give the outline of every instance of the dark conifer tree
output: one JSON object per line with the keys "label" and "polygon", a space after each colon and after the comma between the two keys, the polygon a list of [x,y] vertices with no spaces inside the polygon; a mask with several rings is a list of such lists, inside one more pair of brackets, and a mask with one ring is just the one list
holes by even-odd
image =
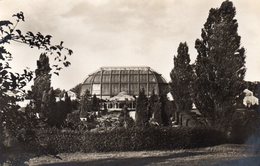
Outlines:
{"label": "dark conifer tree", "polygon": [[100,104],[99,100],[96,96],[96,94],[94,94],[92,98],[92,111],[96,112],[100,110],[100,105],[98,104]]}
{"label": "dark conifer tree", "polygon": [[154,90],[153,88],[151,96],[149,97],[148,104],[149,110],[148,108],[149,112],[148,111],[149,120],[151,118],[155,111],[154,106],[155,108],[156,101],[158,101],[158,95],[156,95]]}
{"label": "dark conifer tree", "polygon": [[186,43],[185,41],[185,43],[181,43],[179,44],[177,56],[174,56],[174,67],[171,72],[170,74],[171,78],[171,84],[170,82],[171,89],[171,93],[174,99],[176,106],[178,112],[183,111],[190,111],[192,108],[191,86],[192,82],[193,74],[192,66],[190,64],[190,57],[188,51],[188,47]]}
{"label": "dark conifer tree", "polygon": [[35,71],[36,78],[34,80],[34,84],[32,87],[32,99],[33,99],[36,111],[42,115],[46,114],[46,110],[41,106],[44,104],[43,101],[44,93],[47,95],[51,88],[51,76],[50,72],[51,70],[49,62],[49,59],[46,54],[41,54],[39,59],[37,62],[37,68]]}
{"label": "dark conifer tree", "polygon": [[66,112],[65,110],[66,114],[73,112],[72,111],[72,103],[70,97],[69,97],[67,92],[65,92],[64,99],[66,110]]}
{"label": "dark conifer tree", "polygon": [[168,126],[170,123],[170,111],[169,113],[170,109],[169,111],[168,107],[167,103],[168,105],[168,100],[166,95],[161,95],[159,101],[160,101],[161,109],[161,117],[162,125],[164,126]]}
{"label": "dark conifer tree", "polygon": [[87,90],[86,90],[85,94],[81,97],[80,106],[80,115],[81,117],[85,117],[87,114],[87,113],[92,111],[91,96],[90,92]]}
{"label": "dark conifer tree", "polygon": [[155,94],[154,90],[153,90],[151,95],[149,99],[149,119],[152,118],[153,118],[152,120],[160,125],[162,124],[162,120],[161,111],[162,113],[161,107],[161,103],[159,99],[159,96]]}
{"label": "dark conifer tree", "polygon": [[195,102],[198,109],[214,124],[225,125],[229,118],[231,117],[236,98],[243,90],[243,81],[245,74],[245,49],[239,45],[241,37],[237,33],[238,24],[236,19],[234,19],[236,12],[232,2],[227,0],[223,2],[219,8],[211,9],[207,20],[202,30],[201,39],[196,39],[195,47],[198,52],[195,69],[196,74],[196,78],[194,85]]}
{"label": "dark conifer tree", "polygon": [[147,125],[149,121],[149,112],[148,103],[148,99],[145,94],[145,90],[143,89],[141,89],[139,93],[139,95],[136,102],[136,112],[135,116],[136,120],[136,125],[140,127],[143,127]]}

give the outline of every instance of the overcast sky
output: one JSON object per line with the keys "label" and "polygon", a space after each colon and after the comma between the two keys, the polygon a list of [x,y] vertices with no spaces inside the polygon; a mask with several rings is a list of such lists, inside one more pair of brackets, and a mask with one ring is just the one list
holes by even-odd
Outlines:
{"label": "overcast sky", "polygon": [[[176,53],[179,43],[186,41],[188,44],[192,61],[193,63],[197,55],[194,45],[196,39],[200,37],[201,29],[207,18],[209,9],[213,7],[219,7],[223,0],[0,0],[0,20],[11,19],[11,15],[20,11],[24,12],[26,21],[18,26],[25,31],[41,32],[44,34],[51,34],[55,42],[64,41],[64,45],[70,48],[74,51],[74,55],[69,59],[72,65],[61,72],[59,77],[54,75],[52,78],[52,85],[56,88],[69,89],[81,82],[92,72],[103,66],[149,66],[163,75],[166,80],[170,80],[169,74],[173,66],[173,57]],[[260,1],[258,0],[232,0],[237,10],[236,18],[239,25],[238,33],[242,37],[241,41],[246,50],[246,68],[247,66],[246,80],[256,81],[260,79]],[[36,67],[36,60],[38,59],[40,52],[25,46],[18,44],[9,45],[9,51],[13,53],[14,58],[13,65],[14,70],[21,70],[26,67],[30,67],[33,71]]]}

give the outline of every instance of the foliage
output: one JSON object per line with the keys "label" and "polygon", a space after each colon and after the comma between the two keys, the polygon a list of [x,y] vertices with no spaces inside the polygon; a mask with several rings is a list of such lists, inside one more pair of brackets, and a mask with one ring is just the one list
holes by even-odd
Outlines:
{"label": "foliage", "polygon": [[149,117],[150,124],[157,126],[167,126],[170,124],[170,120],[171,114],[173,108],[171,107],[170,106],[170,101],[168,101],[167,97],[164,95],[159,96],[152,93],[148,101],[149,101],[149,110],[151,114]]}
{"label": "foliage", "polygon": [[100,102],[99,100],[96,96],[96,94],[94,94],[91,100],[92,102],[92,111],[96,112],[100,110],[100,104],[99,106]]}
{"label": "foliage", "polygon": [[196,106],[207,119],[210,124],[220,128],[225,129],[229,123],[233,113],[233,107],[237,97],[243,90],[243,81],[246,69],[245,68],[245,49],[240,46],[240,37],[237,32],[238,24],[236,19],[234,19],[236,12],[232,2],[227,0],[223,2],[219,8],[211,9],[207,20],[202,30],[201,37],[203,39],[197,39],[195,44],[198,54],[196,61],[195,68],[196,78],[194,82],[194,97]]}
{"label": "foliage", "polygon": [[80,84],[78,84],[74,87],[71,89],[69,90],[71,91],[75,93],[76,93],[77,98],[80,98],[80,96],[82,84],[81,82]]}
{"label": "foliage", "polygon": [[51,68],[50,69],[49,59],[46,54],[41,54],[39,59],[37,62],[37,68],[35,71],[36,77],[34,80],[34,84],[32,87],[30,98],[33,99],[32,101],[35,106],[35,110],[42,115],[46,115],[46,109],[43,105],[47,104],[44,98],[48,98],[47,97],[48,92],[51,90],[51,76],[50,72]]}
{"label": "foliage", "polygon": [[144,126],[148,125],[149,119],[150,119],[149,114],[148,102],[148,98],[146,97],[144,89],[141,89],[139,93],[139,95],[136,101],[136,112],[135,116],[136,121],[136,125],[140,127],[144,127]]}
{"label": "foliage", "polygon": [[122,127],[122,126],[126,128],[133,127],[134,125],[134,120],[130,117],[129,112],[126,105],[123,107],[123,109],[120,114],[118,120],[119,118],[119,126]]}
{"label": "foliage", "polygon": [[162,123],[162,118],[161,114],[162,110],[161,109],[161,103],[159,99],[159,96],[154,93],[154,90],[153,90],[151,95],[149,99],[149,112],[150,116],[148,116],[153,118],[150,119],[150,123],[156,125],[161,125]]}
{"label": "foliage", "polygon": [[69,130],[65,130],[61,131],[56,129],[42,130],[38,131],[37,134],[41,144],[45,146],[49,151],[53,151],[57,153],[72,152],[95,152],[118,151],[125,151],[148,150],[159,150],[166,149],[171,150],[181,148],[189,148],[209,146],[220,144],[226,142],[225,136],[221,132],[208,128],[175,128],[150,127],[146,128],[120,128],[118,129],[100,132],[81,132]]}
{"label": "foliage", "polygon": [[184,43],[180,43],[178,49],[177,53],[178,52],[177,56],[174,56],[174,67],[170,73],[171,81],[170,85],[171,89],[171,93],[174,99],[176,105],[177,111],[190,111],[192,108],[191,86],[193,77],[192,65],[191,67],[190,62],[190,57],[188,51],[188,47],[185,41],[185,43]]}
{"label": "foliage", "polygon": [[80,111],[81,117],[85,117],[87,114],[87,112],[91,112],[92,110],[91,94],[90,93],[87,89],[85,93],[82,97],[80,103]]}
{"label": "foliage", "polygon": [[[27,116],[27,112],[24,114],[20,112],[16,104],[16,101],[22,100],[24,93],[23,87],[27,85],[28,82],[32,80],[33,76],[33,72],[26,69],[21,74],[12,72],[9,63],[12,59],[12,55],[5,47],[5,45],[10,44],[14,42],[25,44],[32,48],[35,47],[43,51],[41,57],[45,55],[52,55],[54,59],[55,63],[52,67],[54,73],[58,75],[58,72],[62,69],[61,65],[66,67],[70,65],[70,63],[67,59],[67,55],[72,55],[73,52],[70,49],[63,47],[63,41],[59,45],[55,45],[51,43],[52,35],[44,35],[39,32],[35,33],[29,31],[24,33],[19,29],[17,28],[19,23],[25,21],[24,14],[21,12],[13,15],[16,21],[12,22],[8,20],[4,20],[0,21],[0,127],[0,131],[3,132],[3,127],[7,130],[11,131],[13,135],[17,135],[17,131],[28,130],[32,129],[30,125],[26,126],[25,125],[18,128],[21,124],[28,124],[24,121],[28,120]],[[12,132],[13,126],[17,126],[17,130],[14,132]],[[36,75],[42,72],[40,71],[35,73]],[[2,135],[4,133],[0,133]]]}
{"label": "foliage", "polygon": [[79,127],[81,124],[80,115],[80,111],[76,110],[77,111],[74,111],[70,113],[67,114],[67,116],[64,127],[68,128],[72,130],[76,130],[80,128]]}
{"label": "foliage", "polygon": [[166,95],[161,95],[160,97],[161,109],[161,113],[162,125],[164,126],[168,126],[170,124],[170,120],[171,112],[169,112],[173,109],[170,107],[169,106],[170,102],[168,100]]}
{"label": "foliage", "polygon": [[232,124],[230,128],[229,129],[229,138],[232,143],[246,143],[247,140],[252,136],[259,134],[260,120],[259,122],[260,117],[260,113],[256,111],[252,110],[239,110],[241,111],[236,111],[233,115],[231,123]]}

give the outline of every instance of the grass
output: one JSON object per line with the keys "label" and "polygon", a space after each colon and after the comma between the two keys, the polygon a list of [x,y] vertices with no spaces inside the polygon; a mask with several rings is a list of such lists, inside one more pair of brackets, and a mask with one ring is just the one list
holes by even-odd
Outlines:
{"label": "grass", "polygon": [[98,153],[64,153],[57,155],[61,158],[55,158],[52,156],[43,156],[31,158],[28,163],[30,165],[48,165],[50,166],[55,165],[59,166],[64,165],[76,166],[77,165],[81,166],[82,165],[135,165],[171,165],[186,166],[194,165],[192,166],[209,165],[234,165],[243,166],[240,164],[247,165],[258,165],[260,162],[260,151],[252,151],[252,147],[253,149],[257,148],[249,145],[240,145],[226,144],[222,145],[204,148],[192,149],[179,150],[167,151],[149,151],[127,152],[120,152]]}

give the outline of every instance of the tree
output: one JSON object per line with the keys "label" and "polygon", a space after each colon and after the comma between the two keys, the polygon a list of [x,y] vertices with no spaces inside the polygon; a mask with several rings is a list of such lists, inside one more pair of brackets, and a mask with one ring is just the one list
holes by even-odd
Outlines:
{"label": "tree", "polygon": [[159,98],[159,96],[155,94],[154,90],[153,90],[151,95],[148,101],[149,103],[149,116],[151,123],[154,123],[158,125],[161,125],[162,121],[161,112],[161,104]]}
{"label": "tree", "polygon": [[190,111],[192,108],[192,101],[191,92],[192,92],[191,88],[193,76],[193,72],[192,67],[190,64],[190,57],[188,51],[188,47],[186,43],[185,41],[185,43],[181,43],[179,44],[177,56],[174,56],[174,67],[171,72],[170,74],[171,80],[170,87],[171,85],[171,93],[174,99],[176,106],[178,112],[185,111]]}
{"label": "tree", "polygon": [[73,92],[76,93],[77,98],[80,98],[80,95],[81,91],[82,83],[78,84],[73,88],[69,90]]}
{"label": "tree", "polygon": [[34,85],[32,86],[31,97],[33,100],[33,104],[34,102],[36,112],[41,114],[42,115],[46,115],[45,111],[47,111],[42,105],[44,104],[42,100],[43,100],[43,97],[45,97],[46,98],[47,96],[43,96],[45,94],[46,95],[47,95],[51,88],[51,76],[50,72],[51,70],[49,62],[49,58],[45,55],[47,54],[41,54],[39,59],[37,62],[37,68],[35,71],[36,78],[34,80]]}
{"label": "tree", "polygon": [[91,95],[89,91],[87,90],[86,90],[84,95],[81,97],[80,104],[80,116],[83,117],[87,116],[87,113],[92,111]]}
{"label": "tree", "polygon": [[170,123],[170,115],[169,102],[166,95],[161,95],[159,101],[160,101],[161,109],[161,113],[162,125],[164,126],[168,126]]}
{"label": "tree", "polygon": [[91,100],[92,102],[92,107],[91,111],[96,112],[100,110],[100,104],[99,106],[100,101],[99,100],[96,96],[96,94],[94,94]]}
{"label": "tree", "polygon": [[64,99],[65,97],[64,103],[65,101],[66,112],[65,110],[66,114],[73,112],[72,111],[72,103],[70,97],[69,97],[67,92],[65,92]]}
{"label": "tree", "polygon": [[118,119],[119,121],[119,126],[122,127],[129,128],[133,126],[134,122],[134,120],[130,117],[128,107],[125,105],[124,104],[123,109],[120,114]]}
{"label": "tree", "polygon": [[136,101],[136,112],[135,116],[136,120],[136,125],[140,127],[143,127],[147,125],[149,121],[149,115],[148,100],[145,94],[145,90],[143,89],[141,89],[139,93],[139,95]]}
{"label": "tree", "polygon": [[[52,67],[53,73],[59,75],[58,71],[62,69],[61,65],[66,67],[70,65],[70,62],[66,60],[68,55],[72,55],[73,51],[63,46],[63,41],[59,45],[55,45],[51,43],[52,35],[43,35],[39,32],[35,33],[29,31],[24,33],[19,29],[17,28],[19,23],[25,21],[24,16],[22,12],[15,14],[12,16],[17,20],[13,22],[8,20],[4,20],[0,21],[0,104],[0,131],[3,131],[2,126],[8,130],[12,130],[12,124],[16,123],[17,125],[22,124],[27,124],[23,122],[29,119],[24,116],[28,114],[20,114],[18,111],[19,107],[16,106],[16,101],[23,99],[26,91],[22,87],[26,86],[28,82],[32,80],[33,76],[33,72],[25,69],[23,73],[16,73],[11,71],[11,67],[9,63],[12,59],[12,55],[5,47],[6,44],[11,44],[14,42],[25,44],[32,48],[35,47],[43,51],[42,55],[43,54],[53,57],[55,63]],[[23,126],[27,129],[31,129],[31,126]],[[11,112],[15,114],[17,116],[13,116]],[[13,132],[13,135],[16,135],[15,132]],[[1,137],[4,134],[0,133]],[[17,121],[19,118],[21,121]]]}
{"label": "tree", "polygon": [[245,49],[240,46],[240,37],[237,32],[238,24],[236,19],[234,19],[236,12],[232,2],[227,0],[223,2],[219,8],[213,8],[210,10],[208,18],[202,30],[201,37],[203,39],[197,39],[195,43],[195,47],[197,50],[198,54],[195,65],[196,78],[194,84],[195,103],[197,107],[212,125],[221,127],[222,128],[226,128],[234,110],[234,106],[236,98],[243,90],[243,81],[245,74]]}

